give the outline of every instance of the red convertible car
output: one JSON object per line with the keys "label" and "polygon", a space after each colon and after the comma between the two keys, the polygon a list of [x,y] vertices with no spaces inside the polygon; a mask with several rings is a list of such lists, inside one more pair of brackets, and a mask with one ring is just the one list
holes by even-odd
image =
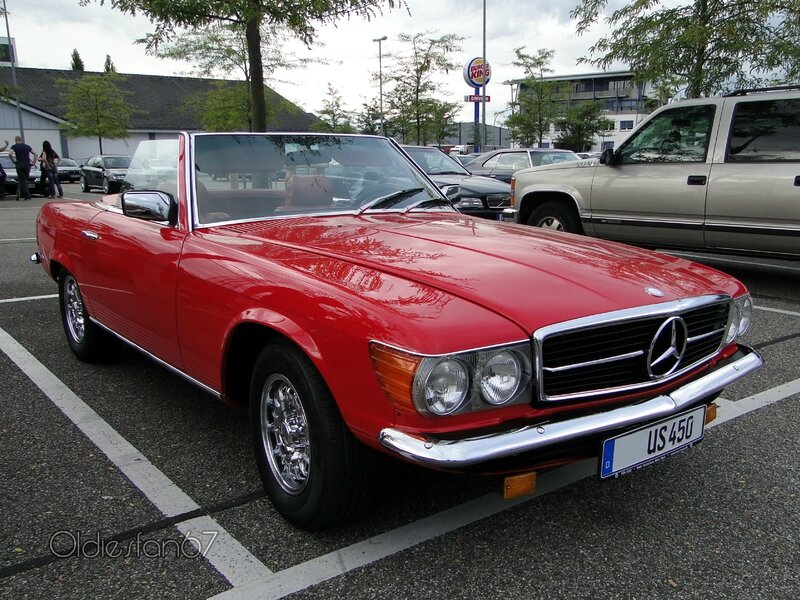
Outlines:
{"label": "red convertible car", "polygon": [[[434,469],[502,475],[509,495],[533,490],[536,472],[587,457],[597,457],[599,478],[614,478],[700,442],[720,390],[761,366],[761,357],[738,341],[750,324],[752,305],[745,286],[730,276],[686,260],[603,241],[470,217],[457,212],[437,187],[392,140],[371,136],[319,134],[183,133],[174,140],[141,142],[120,193],[92,202],[47,203],[38,215],[36,260],[58,284],[63,327],[72,352],[85,362],[107,359],[121,339],[217,397],[241,404],[249,410],[257,466],[272,503],[290,521],[310,529],[330,527],[358,514],[371,496],[379,451]],[[165,161],[178,169],[146,170]]]}

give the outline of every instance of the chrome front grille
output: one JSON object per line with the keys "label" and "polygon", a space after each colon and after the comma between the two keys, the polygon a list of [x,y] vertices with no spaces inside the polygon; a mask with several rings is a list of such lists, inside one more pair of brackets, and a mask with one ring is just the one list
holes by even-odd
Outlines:
{"label": "chrome front grille", "polygon": [[510,194],[489,194],[486,198],[487,203],[488,207],[492,208],[496,208],[501,207],[510,206]]}
{"label": "chrome front grille", "polygon": [[633,392],[662,384],[681,375],[716,354],[723,345],[732,300],[726,296],[705,296],[691,299],[598,315],[545,328],[534,333],[534,342],[537,347],[538,397],[544,401],[586,400],[615,393]]}

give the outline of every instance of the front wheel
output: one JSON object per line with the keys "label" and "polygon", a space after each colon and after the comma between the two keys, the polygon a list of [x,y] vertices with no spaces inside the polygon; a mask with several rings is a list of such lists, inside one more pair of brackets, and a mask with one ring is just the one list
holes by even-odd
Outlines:
{"label": "front wheel", "polygon": [[322,377],[308,358],[292,345],[282,343],[265,347],[256,361],[251,380],[250,393],[250,418],[256,461],[263,484],[274,505],[285,518],[298,526],[312,530],[327,529],[356,516],[368,502],[372,493],[376,458],[373,452],[355,439],[343,421],[336,404]]}
{"label": "front wheel", "polygon": [[60,278],[59,297],[62,321],[67,340],[73,353],[81,360],[87,362],[98,362],[106,360],[115,355],[121,343],[117,339],[90,320],[83,301],[81,292],[77,281],[72,274],[67,272]]}
{"label": "front wheel", "polygon": [[110,188],[111,188],[109,179],[105,176],[102,181],[102,190],[104,194],[109,194],[110,192]]}
{"label": "front wheel", "polygon": [[535,208],[530,215],[527,221],[528,225],[551,230],[573,233],[580,233],[581,229],[576,215],[563,204],[558,202],[544,202]]}
{"label": "front wheel", "polygon": [[90,188],[86,179],[85,175],[81,175],[79,179],[80,186],[82,192],[86,193],[90,191]]}

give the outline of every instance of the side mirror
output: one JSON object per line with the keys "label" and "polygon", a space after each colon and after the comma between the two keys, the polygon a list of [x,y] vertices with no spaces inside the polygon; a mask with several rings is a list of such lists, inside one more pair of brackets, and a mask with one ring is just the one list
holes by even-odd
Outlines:
{"label": "side mirror", "polygon": [[606,148],[601,154],[599,158],[599,163],[611,166],[617,164],[616,156],[614,150],[610,148]]}
{"label": "side mirror", "polygon": [[161,191],[130,190],[120,194],[120,200],[123,214],[130,217],[151,221],[165,221],[172,225],[177,224],[177,204],[172,195]]}

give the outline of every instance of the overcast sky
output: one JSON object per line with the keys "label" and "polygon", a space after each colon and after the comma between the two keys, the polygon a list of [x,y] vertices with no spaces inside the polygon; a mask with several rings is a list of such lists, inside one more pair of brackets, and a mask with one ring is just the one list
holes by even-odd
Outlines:
{"label": "overcast sky", "polygon": [[[386,35],[388,39],[382,43],[383,53],[401,50],[397,35],[433,32],[436,36],[453,33],[463,37],[462,51],[452,56],[461,67],[471,59],[482,55],[483,33],[483,0],[406,0],[411,12],[400,9],[388,11],[370,21],[355,19],[319,29],[319,39],[325,47],[308,50],[298,43],[297,56],[326,58],[328,66],[311,65],[306,69],[266,75],[268,85],[309,112],[317,113],[323,106],[329,82],[336,88],[349,109],[360,109],[363,102],[379,95],[370,75],[378,71],[378,44],[371,40]],[[154,29],[146,18],[133,18],[96,3],[81,7],[78,0],[39,0],[35,3],[18,0],[6,0],[11,37],[15,39],[20,66],[69,69],[72,49],[77,48],[87,71],[102,71],[107,53],[120,73],[167,75],[190,75],[191,64],[163,60],[147,55],[143,46],[134,42]],[[492,69],[492,78],[487,87],[487,124],[494,122],[494,113],[506,109],[510,98],[510,88],[502,82],[522,76],[512,64],[515,47],[525,46],[530,54],[541,48],[550,48],[556,51],[553,67],[557,74],[572,74],[595,70],[575,63],[597,39],[597,32],[578,37],[568,14],[578,1],[554,2],[550,0],[485,0],[487,8],[486,27],[486,54]],[[442,77],[447,97],[442,99],[465,104],[459,119],[467,122],[473,119],[473,105],[463,103],[463,95],[471,93],[460,70]]]}

